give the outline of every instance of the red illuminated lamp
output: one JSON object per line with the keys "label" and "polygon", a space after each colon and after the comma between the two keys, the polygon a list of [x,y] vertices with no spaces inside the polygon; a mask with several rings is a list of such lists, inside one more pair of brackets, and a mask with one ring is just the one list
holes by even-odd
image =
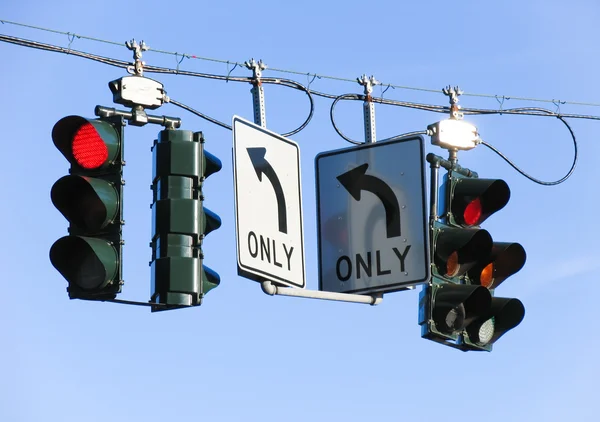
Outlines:
{"label": "red illuminated lamp", "polygon": [[476,198],[467,205],[463,214],[463,218],[466,224],[470,226],[476,225],[479,221],[481,217],[482,213],[482,206],[480,198]]}
{"label": "red illuminated lamp", "polygon": [[77,164],[86,169],[95,169],[100,167],[108,160],[108,148],[94,127],[90,123],[86,123],[78,128],[73,138],[72,147],[72,152]]}

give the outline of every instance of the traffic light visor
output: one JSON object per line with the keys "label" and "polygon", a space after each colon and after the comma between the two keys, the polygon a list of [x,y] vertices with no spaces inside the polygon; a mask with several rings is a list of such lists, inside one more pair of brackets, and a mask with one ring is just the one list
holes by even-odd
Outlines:
{"label": "traffic light visor", "polygon": [[493,297],[492,300],[489,313],[479,320],[474,322],[466,328],[466,331],[470,342],[474,343],[479,346],[491,345],[507,332],[518,325],[524,319],[525,310],[521,301],[517,299]]}
{"label": "traffic light visor", "polygon": [[89,120],[79,116],[67,116],[56,123],[52,132],[52,137],[55,145],[67,159],[69,162],[87,170],[93,170],[103,168],[113,163],[118,155],[120,144],[119,134],[112,124],[101,120]]}
{"label": "traffic light visor", "polygon": [[53,186],[51,192],[51,198],[53,203],[66,219],[81,229],[92,232],[97,232],[112,222],[118,214],[119,206],[118,192],[112,184],[104,180],[72,175],[61,177]]}
{"label": "traffic light visor", "polygon": [[217,287],[220,283],[220,277],[218,273],[207,267],[203,265],[202,268],[202,290],[204,295],[209,291]]}
{"label": "traffic light visor", "polygon": [[201,229],[203,230],[203,234],[206,235],[211,232],[221,227],[221,218],[215,213],[204,207],[203,206],[201,219],[202,217]]}
{"label": "traffic light visor", "polygon": [[491,236],[486,230],[476,229],[465,229],[449,227],[445,227],[439,231],[434,240],[434,261],[441,275],[447,277],[457,277],[464,274],[481,260],[489,256],[493,242]]}
{"label": "traffic light visor", "polygon": [[212,174],[217,172],[222,169],[222,163],[217,157],[205,150],[203,152],[204,157],[203,158],[203,164],[202,175],[206,178]]}
{"label": "traffic light visor", "polygon": [[501,242],[495,242],[488,258],[475,265],[468,273],[470,280],[475,283],[491,289],[495,289],[506,279],[520,270],[524,265],[526,261],[526,253],[523,247],[519,243]]}
{"label": "traffic light visor", "polygon": [[84,290],[102,289],[116,277],[118,266],[118,257],[116,249],[109,243],[102,239],[74,236],[65,236],[54,243],[50,250],[50,261],[69,283],[73,283]]}
{"label": "traffic light visor", "polygon": [[466,285],[461,285],[448,283],[436,288],[433,300],[432,317],[436,325],[437,329],[446,334],[451,334],[462,330],[472,322],[488,312],[491,301],[491,295],[488,290],[480,286]]}
{"label": "traffic light visor", "polygon": [[504,207],[508,202],[510,198],[510,189],[504,180],[496,179],[462,178],[455,179],[454,187],[451,198],[451,209],[456,223],[466,227],[479,225],[490,216]]}

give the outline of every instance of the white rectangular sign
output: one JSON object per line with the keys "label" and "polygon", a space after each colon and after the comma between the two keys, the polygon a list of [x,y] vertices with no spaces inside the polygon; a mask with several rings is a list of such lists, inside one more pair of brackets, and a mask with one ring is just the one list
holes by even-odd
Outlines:
{"label": "white rectangular sign", "polygon": [[233,117],[233,142],[234,180],[236,211],[236,223],[238,274],[257,281],[268,280],[281,285],[305,288],[305,272],[299,148],[296,143],[280,135],[238,117]]}
{"label": "white rectangular sign", "polygon": [[318,238],[319,248],[319,288],[324,291],[354,293],[390,292],[428,281],[430,275],[427,219],[425,201],[424,141],[419,135],[408,139],[368,144],[319,154],[316,159]]}

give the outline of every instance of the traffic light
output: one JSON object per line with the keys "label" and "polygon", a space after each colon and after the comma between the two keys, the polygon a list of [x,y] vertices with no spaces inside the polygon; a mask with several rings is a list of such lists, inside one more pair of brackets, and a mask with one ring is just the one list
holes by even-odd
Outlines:
{"label": "traffic light", "polygon": [[52,137],[54,144],[71,165],[68,175],[59,179],[51,189],[51,201],[69,222],[69,235],[58,239],[50,248],[50,261],[69,283],[67,290],[71,299],[105,300],[114,299],[121,290],[122,257],[123,169],[123,130],[125,123],[121,117],[90,120],[79,116],[68,116],[58,121],[53,128]]}
{"label": "traffic light", "polygon": [[506,279],[520,270],[526,261],[525,251],[519,243],[494,242],[490,234],[478,226],[506,205],[510,197],[510,189],[503,180],[468,177],[449,170],[446,179],[440,190],[441,219],[433,223],[431,236],[432,252],[432,282],[424,288],[420,295],[419,322],[422,327],[422,337],[464,350],[482,350],[491,351],[493,343],[509,330],[517,326],[522,320],[525,312],[522,303],[517,299],[494,297],[494,290]]}
{"label": "traffic light", "polygon": [[212,231],[220,227],[221,221],[218,215],[203,207],[202,185],[206,178],[221,169],[221,161],[204,150],[204,139],[202,133],[185,130],[166,129],[160,132],[153,146],[153,193],[152,216],[153,221],[151,273],[152,279],[152,302],[168,306],[153,307],[153,311],[189,306],[198,306],[207,292],[219,285],[220,277],[216,272],[203,265],[204,255],[202,249],[202,243],[205,236]]}

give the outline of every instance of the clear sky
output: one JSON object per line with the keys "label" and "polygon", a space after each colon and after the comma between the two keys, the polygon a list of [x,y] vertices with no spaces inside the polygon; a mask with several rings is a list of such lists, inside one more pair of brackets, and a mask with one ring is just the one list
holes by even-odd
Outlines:
{"label": "clear sky", "polygon": [[[231,132],[168,104],[155,113],[182,117],[184,129],[204,131],[209,151],[223,160],[223,170],[207,179],[205,205],[223,218],[222,228],[206,237],[206,264],[221,274],[221,286],[208,294],[202,307],[151,314],[147,308],[68,300],[65,279],[52,267],[47,254],[54,241],[66,234],[67,222],[50,201],[50,187],[68,171],[68,164],[52,143],[51,129],[60,118],[72,114],[93,117],[95,105],[113,106],[107,83],[127,74],[121,69],[79,58],[0,43],[2,147],[0,216],[2,221],[0,320],[4,331],[0,353],[0,421],[281,421],[336,420],[437,421],[441,420],[530,421],[598,420],[596,403],[599,383],[596,288],[600,266],[595,216],[600,204],[596,187],[599,121],[570,120],[579,142],[580,158],[574,175],[560,186],[546,187],[529,182],[484,146],[460,155],[460,162],[485,177],[505,179],[513,194],[507,207],[484,223],[494,239],[521,242],[528,254],[526,266],[498,289],[497,295],[521,298],[527,311],[523,323],[497,342],[492,353],[465,353],[422,339],[417,321],[419,289],[390,294],[377,306],[266,296],[256,282],[237,276]],[[237,62],[261,58],[269,67],[353,79],[365,73],[387,83],[439,90],[450,83],[472,93],[599,103],[600,94],[597,26],[600,5],[596,0],[464,1],[393,2],[389,1],[217,2],[193,1],[98,2],[21,0],[1,2],[0,18],[111,41],[144,40],[151,48]],[[160,127],[126,128],[124,290],[120,298],[145,301],[150,297],[151,147]],[[568,132],[556,119],[502,115],[470,117],[484,138],[533,175],[544,180],[558,179],[569,169],[573,148]],[[330,99],[316,98],[315,118],[305,130],[292,137],[301,148],[307,287],[316,290],[318,282],[314,159],[318,153],[350,146],[334,132],[329,120]],[[252,120],[251,85],[197,78],[147,74],[163,83],[170,97],[229,124],[234,114]],[[299,126],[308,110],[303,93],[270,84],[265,88],[268,129],[282,133]],[[423,128],[444,116],[434,113],[377,105],[377,132],[380,139]],[[361,102],[345,102],[338,107],[337,120],[343,131],[355,139],[363,139]],[[68,47],[68,36],[0,23],[0,33]],[[127,48],[75,38],[71,48],[131,61]],[[397,89],[388,89],[385,98],[447,105],[443,94]],[[359,84],[316,78],[310,88],[335,94],[363,93]],[[225,75],[234,66],[185,58],[181,69]],[[143,57],[148,64],[176,68],[177,57],[148,51]],[[495,98],[463,96],[460,103],[466,107],[499,108]],[[563,104],[561,112],[600,115],[599,107]],[[556,105],[509,99],[502,106],[541,106],[556,110]],[[265,71],[266,76],[288,77],[306,85],[312,77]],[[251,72],[237,67],[231,75],[248,76]],[[426,151],[445,154],[427,140]]]}

